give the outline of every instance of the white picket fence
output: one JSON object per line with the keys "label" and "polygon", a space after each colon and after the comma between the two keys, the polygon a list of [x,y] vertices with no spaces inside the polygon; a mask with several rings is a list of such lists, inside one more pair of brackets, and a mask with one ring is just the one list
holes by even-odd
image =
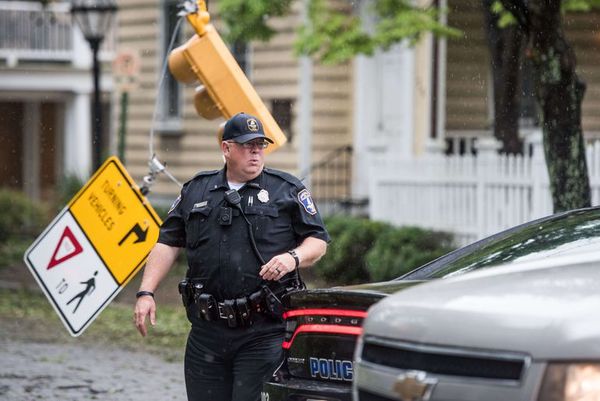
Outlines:
{"label": "white picket fence", "polygon": [[[549,188],[549,181],[540,139],[532,142],[533,156],[498,155],[495,149],[495,143],[490,141],[484,146],[479,147],[477,156],[466,155],[462,156],[429,155],[409,160],[394,160],[390,158],[380,158],[372,162],[369,214],[372,219],[386,221],[396,225],[412,225],[455,233],[457,244],[466,244],[512,226],[552,213],[552,203]],[[587,145],[587,156],[592,192],[592,205],[600,205],[600,140]]]}

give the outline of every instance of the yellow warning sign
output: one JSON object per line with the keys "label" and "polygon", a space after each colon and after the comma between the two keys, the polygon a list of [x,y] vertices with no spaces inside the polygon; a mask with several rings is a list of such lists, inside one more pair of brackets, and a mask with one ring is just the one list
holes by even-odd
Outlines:
{"label": "yellow warning sign", "polygon": [[161,221],[146,198],[142,195],[138,187],[131,178],[124,167],[116,157],[110,157],[99,169],[68,205],[71,213],[119,285],[126,283],[142,265],[158,237]]}

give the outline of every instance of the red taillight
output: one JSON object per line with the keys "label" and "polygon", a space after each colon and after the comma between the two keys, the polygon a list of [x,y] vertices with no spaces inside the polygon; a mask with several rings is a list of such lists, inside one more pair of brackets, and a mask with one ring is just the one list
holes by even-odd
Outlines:
{"label": "red taillight", "polygon": [[284,349],[289,349],[297,335],[301,333],[314,333],[333,334],[352,335],[357,336],[362,333],[362,321],[367,315],[367,311],[363,311],[340,309],[316,308],[314,309],[306,309],[292,310],[284,313],[283,316],[287,321],[286,328],[286,338],[282,345]]}
{"label": "red taillight", "polygon": [[362,327],[358,327],[335,325],[324,325],[317,324],[313,325],[303,325],[298,327],[295,331],[292,337],[289,341],[284,341],[282,345],[283,349],[289,349],[291,346],[294,340],[299,333],[314,333],[337,334],[353,335],[357,336],[362,333]]}
{"label": "red taillight", "polygon": [[286,319],[290,317],[315,315],[320,316],[336,316],[351,317],[364,318],[368,315],[366,311],[361,311],[338,309],[326,309],[308,309],[292,310],[284,313],[282,318]]}

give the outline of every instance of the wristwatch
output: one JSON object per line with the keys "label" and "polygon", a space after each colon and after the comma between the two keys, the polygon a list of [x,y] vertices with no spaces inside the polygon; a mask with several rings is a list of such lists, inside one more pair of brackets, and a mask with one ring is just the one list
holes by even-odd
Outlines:
{"label": "wristwatch", "polygon": [[295,249],[293,249],[286,252],[291,255],[294,259],[295,261],[295,267],[296,269],[299,267],[300,261],[299,257]]}
{"label": "wristwatch", "polygon": [[154,293],[150,291],[145,291],[141,290],[143,291],[138,291],[136,294],[136,298],[139,298],[143,296],[152,296],[150,297],[154,298]]}

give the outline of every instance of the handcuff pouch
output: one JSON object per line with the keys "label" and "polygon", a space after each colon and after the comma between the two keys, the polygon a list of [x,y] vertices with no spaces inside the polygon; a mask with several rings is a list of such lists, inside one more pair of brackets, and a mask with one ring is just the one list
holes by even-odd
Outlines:
{"label": "handcuff pouch", "polygon": [[245,297],[241,298],[235,299],[235,305],[238,312],[239,319],[242,326],[248,326],[252,324],[251,315],[252,313],[248,299]]}
{"label": "handcuff pouch", "polygon": [[213,296],[207,293],[200,293],[196,298],[196,304],[198,311],[198,317],[204,320],[209,321],[213,321],[218,319],[217,304]]}
{"label": "handcuff pouch", "polygon": [[228,324],[229,328],[234,328],[238,326],[238,323],[236,317],[235,302],[234,298],[230,300],[225,300],[223,303],[223,311],[226,317]]}

